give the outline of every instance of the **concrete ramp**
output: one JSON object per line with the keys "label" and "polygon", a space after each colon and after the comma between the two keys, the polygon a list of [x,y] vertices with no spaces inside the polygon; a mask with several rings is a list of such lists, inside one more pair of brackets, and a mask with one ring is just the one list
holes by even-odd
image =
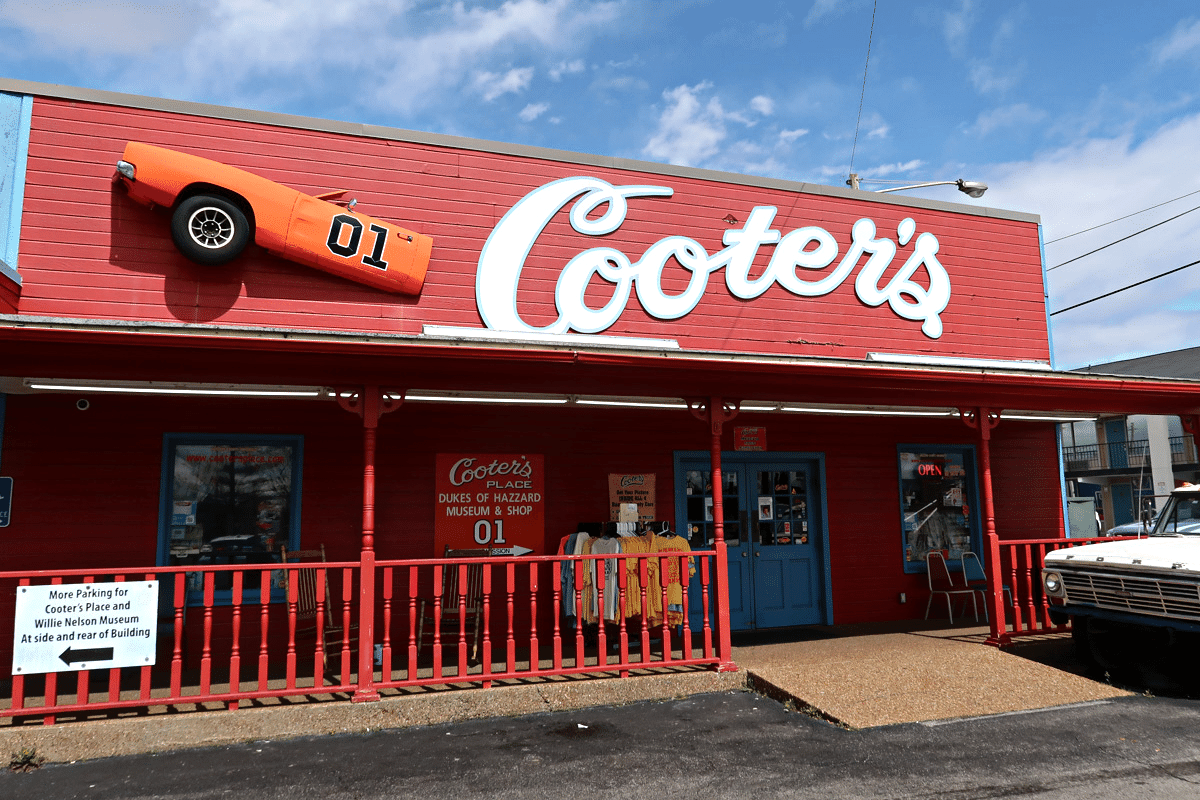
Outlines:
{"label": "concrete ramp", "polygon": [[[1120,697],[1130,693],[1066,670],[1018,655],[1020,648],[1037,646],[1037,642],[1020,643],[1005,651],[983,644],[989,634],[987,628],[959,628],[890,632],[868,627],[839,629],[827,638],[807,636],[795,641],[735,646],[734,659],[748,673],[751,687],[819,715],[852,729],[1020,711]],[[1070,652],[1069,634],[1053,634],[1063,652]]]}

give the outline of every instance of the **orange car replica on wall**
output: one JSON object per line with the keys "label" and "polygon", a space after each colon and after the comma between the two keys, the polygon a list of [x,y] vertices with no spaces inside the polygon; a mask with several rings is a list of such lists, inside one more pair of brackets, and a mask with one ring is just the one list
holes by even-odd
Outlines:
{"label": "orange car replica on wall", "polygon": [[116,171],[134,201],[172,209],[171,231],[174,244],[186,258],[203,265],[221,265],[235,259],[251,240],[279,256],[388,292],[417,296],[421,292],[429,261],[432,239],[352,210],[327,201],[341,190],[314,197],[253,174],[215,161],[143,143],[128,142]]}

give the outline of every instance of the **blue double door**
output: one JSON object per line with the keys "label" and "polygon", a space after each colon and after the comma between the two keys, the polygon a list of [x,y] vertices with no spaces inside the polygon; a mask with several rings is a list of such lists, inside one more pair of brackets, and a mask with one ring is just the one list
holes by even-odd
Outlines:
{"label": "blue double door", "polygon": [[[724,536],[728,545],[731,629],[745,630],[831,623],[827,567],[828,556],[822,455],[817,454],[732,452],[722,454]],[[676,510],[678,530],[688,535],[692,549],[708,549],[712,545],[715,527],[710,459],[708,453],[681,453],[676,456]],[[688,599],[694,609],[701,606],[698,594]]]}

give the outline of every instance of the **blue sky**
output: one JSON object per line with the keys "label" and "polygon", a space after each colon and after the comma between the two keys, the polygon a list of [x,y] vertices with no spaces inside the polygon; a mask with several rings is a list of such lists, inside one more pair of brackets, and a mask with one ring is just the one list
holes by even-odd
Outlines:
{"label": "blue sky", "polygon": [[[918,181],[962,178],[984,181],[992,188],[978,201],[945,186],[912,194],[1038,213],[1043,219],[1051,310],[1062,309],[1200,259],[1200,210],[1165,223],[1199,204],[1200,169],[1200,3],[1160,0],[1139,4],[1066,0],[809,0],[797,1],[512,0],[504,3],[383,0],[204,0],[200,2],[0,2],[0,76],[352,121],[837,185],[853,170],[864,178]],[[1052,317],[1057,366],[1064,368],[1200,344],[1200,269],[1199,265]],[[1057,265],[1160,222],[1160,226],[1063,266]],[[865,94],[862,77],[875,13]],[[1060,238],[1130,214],[1127,218],[1066,239]]]}

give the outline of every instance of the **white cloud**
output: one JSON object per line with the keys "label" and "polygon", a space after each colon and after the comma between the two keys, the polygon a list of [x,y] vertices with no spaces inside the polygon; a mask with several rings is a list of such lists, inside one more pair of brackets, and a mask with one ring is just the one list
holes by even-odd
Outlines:
{"label": "white cloud", "polygon": [[889,125],[882,125],[873,129],[868,132],[868,138],[886,138],[890,129]]}
{"label": "white cloud", "polygon": [[976,90],[982,93],[1002,93],[1014,87],[1018,81],[1018,76],[1014,74],[1006,75],[1000,75],[993,66],[980,62],[973,62],[969,68],[969,75],[972,83]]}
{"label": "white cloud", "polygon": [[760,95],[751,99],[750,104],[751,109],[765,116],[773,115],[774,109],[774,102],[771,98]]}
{"label": "white cloud", "polygon": [[657,130],[643,149],[643,153],[652,158],[675,164],[691,166],[698,165],[718,153],[720,143],[726,138],[725,120],[727,116],[718,98],[712,97],[705,104],[700,97],[712,87],[711,83],[703,82],[694,86],[684,85],[662,92],[667,105],[660,116]]}
{"label": "white cloud", "polygon": [[962,0],[957,11],[948,11],[943,16],[942,32],[948,47],[953,54],[961,56],[965,54],[967,47],[967,41],[975,21],[975,5],[974,0]]}
{"label": "white cloud", "polygon": [[526,122],[530,122],[536,119],[548,110],[551,106],[547,103],[531,103],[521,110],[518,115],[520,119]]}
{"label": "white cloud", "polygon": [[552,80],[559,81],[565,75],[580,73],[584,71],[585,67],[585,62],[581,59],[576,59],[569,62],[564,61],[559,63],[550,69],[548,74]]}
{"label": "white cloud", "polygon": [[1170,61],[1193,58],[1200,54],[1200,20],[1189,19],[1180,21],[1168,37],[1163,41],[1155,46],[1154,60],[1160,64]]}
{"label": "white cloud", "polygon": [[804,23],[805,28],[810,27],[824,17],[837,14],[844,12],[847,4],[844,0],[814,0],[813,4],[805,18]]}
{"label": "white cloud", "polygon": [[[277,110],[309,100],[338,113],[354,113],[346,108],[370,107],[401,116],[475,92],[494,98],[526,86],[524,72],[511,70],[513,63],[561,63],[568,73],[583,66],[577,55],[619,20],[625,0],[573,3],[568,0],[510,0],[496,4],[402,0],[183,0],[179,2],[122,3],[93,0],[43,4],[0,0],[0,23],[10,29],[5,48],[32,62],[50,53],[69,53],[73,70],[98,75],[108,87],[134,92]],[[136,52],[140,59],[120,58]]]}
{"label": "white cloud", "polygon": [[482,72],[477,72],[472,79],[472,87],[482,95],[485,101],[491,101],[507,93],[520,93],[530,86],[534,72],[533,68],[513,68],[504,73]]}
{"label": "white cloud", "polygon": [[970,133],[986,136],[997,130],[1033,125],[1044,119],[1047,115],[1045,111],[1031,107],[1026,103],[1018,103],[981,113],[977,118],[975,123],[967,129]]}
{"label": "white cloud", "polygon": [[809,129],[799,128],[798,129],[788,130],[783,130],[779,132],[779,138],[781,142],[790,143],[803,136],[808,135]]}
{"label": "white cloud", "polygon": [[907,162],[901,162],[879,165],[859,171],[860,178],[882,178],[887,176],[905,173],[910,173],[924,166],[925,162],[919,159],[914,159]]}
{"label": "white cloud", "polygon": [[[989,184],[988,205],[1038,213],[1042,216],[1047,266],[1053,267],[1197,205],[1194,197],[1065,240],[1059,238],[1175,198],[1200,185],[1200,160],[1194,144],[1200,140],[1200,114],[1172,121],[1141,142],[1129,136],[1087,139],[1025,161],[998,165],[980,177]],[[1186,297],[1194,304],[1200,280],[1200,265],[1052,318],[1057,365],[1064,368],[1113,360],[1129,355],[1159,352],[1200,344],[1200,314],[1187,309]],[[1200,212],[1196,212],[1047,273],[1051,312],[1082,302],[1196,260],[1200,247]]]}
{"label": "white cloud", "polygon": [[649,84],[643,79],[638,77],[626,75],[620,76],[609,76],[597,78],[592,84],[595,88],[602,89],[609,89],[623,92],[637,90],[644,90],[649,88]]}
{"label": "white cloud", "polygon": [[0,4],[0,21],[23,30],[43,49],[96,56],[119,55],[130,56],[147,54],[162,46],[185,43],[195,30],[207,23],[206,14],[198,3],[175,2],[117,3],[100,0],[78,0],[74,2],[34,3],[26,1],[3,0]]}

